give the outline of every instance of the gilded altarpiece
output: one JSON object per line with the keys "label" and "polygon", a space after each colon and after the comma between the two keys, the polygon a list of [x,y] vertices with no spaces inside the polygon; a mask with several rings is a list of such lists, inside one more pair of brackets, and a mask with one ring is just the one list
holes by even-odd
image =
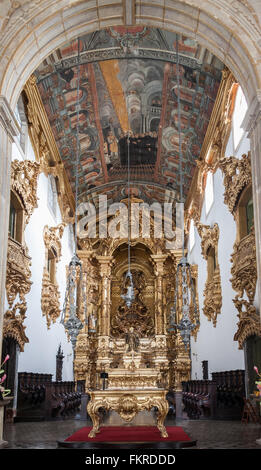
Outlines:
{"label": "gilded altarpiece", "polygon": [[[164,239],[144,238],[131,239],[130,254],[135,298],[129,309],[121,296],[126,292],[126,273],[128,269],[128,248],[127,239],[83,239],[79,241],[80,247],[78,254],[83,264],[83,276],[87,301],[87,321],[81,313],[81,319],[85,324],[78,336],[75,352],[74,370],[76,380],[85,380],[86,391],[102,389],[104,383],[100,377],[102,372],[107,372],[106,389],[111,390],[152,390],[181,390],[181,382],[190,379],[191,365],[189,353],[185,349],[178,332],[169,332],[169,316],[174,297],[176,268],[182,254],[180,250],[166,250]],[[197,286],[197,270],[195,267],[192,275]]]}

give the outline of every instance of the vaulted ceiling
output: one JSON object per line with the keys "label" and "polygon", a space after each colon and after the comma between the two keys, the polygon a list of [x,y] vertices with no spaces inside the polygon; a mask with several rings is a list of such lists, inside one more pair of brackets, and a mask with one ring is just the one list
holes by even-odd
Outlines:
{"label": "vaulted ceiling", "polygon": [[[77,121],[80,151],[79,180],[79,193],[83,199],[86,194],[105,192],[113,199],[126,196],[126,145],[123,135],[131,131],[130,175],[134,194],[146,200],[165,200],[164,190],[172,191],[178,198],[181,166],[185,196],[188,192],[206,132],[222,75],[223,64],[207,50],[191,39],[155,28],[141,27],[114,27],[86,35],[65,45],[47,58],[35,71],[39,91],[62,159],[74,192],[75,190],[75,169],[77,142]],[[178,40],[181,113],[181,132],[182,166],[179,150],[177,66],[177,37]],[[78,88],[78,70],[80,79]]]}

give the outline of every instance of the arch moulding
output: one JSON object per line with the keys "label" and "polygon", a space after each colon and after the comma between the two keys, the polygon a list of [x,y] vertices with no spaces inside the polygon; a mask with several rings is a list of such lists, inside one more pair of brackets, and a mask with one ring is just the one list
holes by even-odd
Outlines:
{"label": "arch moulding", "polygon": [[13,110],[22,88],[35,69],[48,55],[67,42],[82,34],[117,25],[141,25],[161,28],[175,32],[180,32],[196,40],[219,58],[232,72],[242,87],[250,103],[260,87],[261,72],[260,57],[261,42],[260,37],[260,24],[261,12],[255,10],[248,0],[185,0],[181,1],[171,0],[154,0],[152,4],[149,0],[105,0],[101,1],[87,0],[22,0],[18,2],[4,0],[1,10],[0,25],[0,95],[4,95]]}

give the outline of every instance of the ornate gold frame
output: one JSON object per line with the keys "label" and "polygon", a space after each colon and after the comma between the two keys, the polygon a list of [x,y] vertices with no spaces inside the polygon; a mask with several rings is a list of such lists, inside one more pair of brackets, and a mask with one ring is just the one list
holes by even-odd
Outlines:
{"label": "ornate gold frame", "polygon": [[212,320],[214,326],[216,326],[217,319],[217,315],[221,313],[222,303],[222,295],[221,282],[220,269],[218,261],[218,251],[219,229],[217,222],[212,227],[197,222],[196,226],[199,234],[201,238],[201,245],[202,255],[204,259],[208,260],[208,253],[210,248],[213,248],[215,255],[216,265],[213,273],[210,276],[209,267],[208,265],[208,273],[203,295],[204,295],[204,303],[203,312],[207,317],[210,322]]}
{"label": "ornate gold frame", "polygon": [[65,225],[66,224],[62,223],[55,227],[49,227],[46,225],[43,230],[43,236],[45,247],[45,265],[43,269],[42,289],[41,294],[41,305],[42,313],[45,317],[46,315],[47,327],[49,330],[51,323],[55,323],[60,314],[60,295],[58,286],[56,280],[56,275],[53,280],[51,279],[47,268],[48,252],[49,250],[54,249],[56,255],[55,258],[55,275],[56,271],[57,264],[61,256],[61,239],[63,235]]}

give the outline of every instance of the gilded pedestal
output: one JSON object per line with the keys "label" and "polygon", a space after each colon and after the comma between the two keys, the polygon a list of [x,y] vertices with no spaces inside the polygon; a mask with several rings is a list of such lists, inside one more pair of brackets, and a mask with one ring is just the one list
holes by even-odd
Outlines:
{"label": "gilded pedestal", "polygon": [[150,411],[153,407],[157,407],[157,413],[156,424],[162,437],[168,437],[164,422],[169,409],[168,403],[166,399],[166,395],[167,391],[162,389],[140,390],[123,390],[99,390],[90,392],[91,398],[87,406],[87,411],[92,420],[93,427],[89,434],[89,438],[94,438],[100,429],[100,420],[99,409],[103,408],[107,411],[112,410],[116,411],[124,421],[131,422],[138,412],[145,410]]}

